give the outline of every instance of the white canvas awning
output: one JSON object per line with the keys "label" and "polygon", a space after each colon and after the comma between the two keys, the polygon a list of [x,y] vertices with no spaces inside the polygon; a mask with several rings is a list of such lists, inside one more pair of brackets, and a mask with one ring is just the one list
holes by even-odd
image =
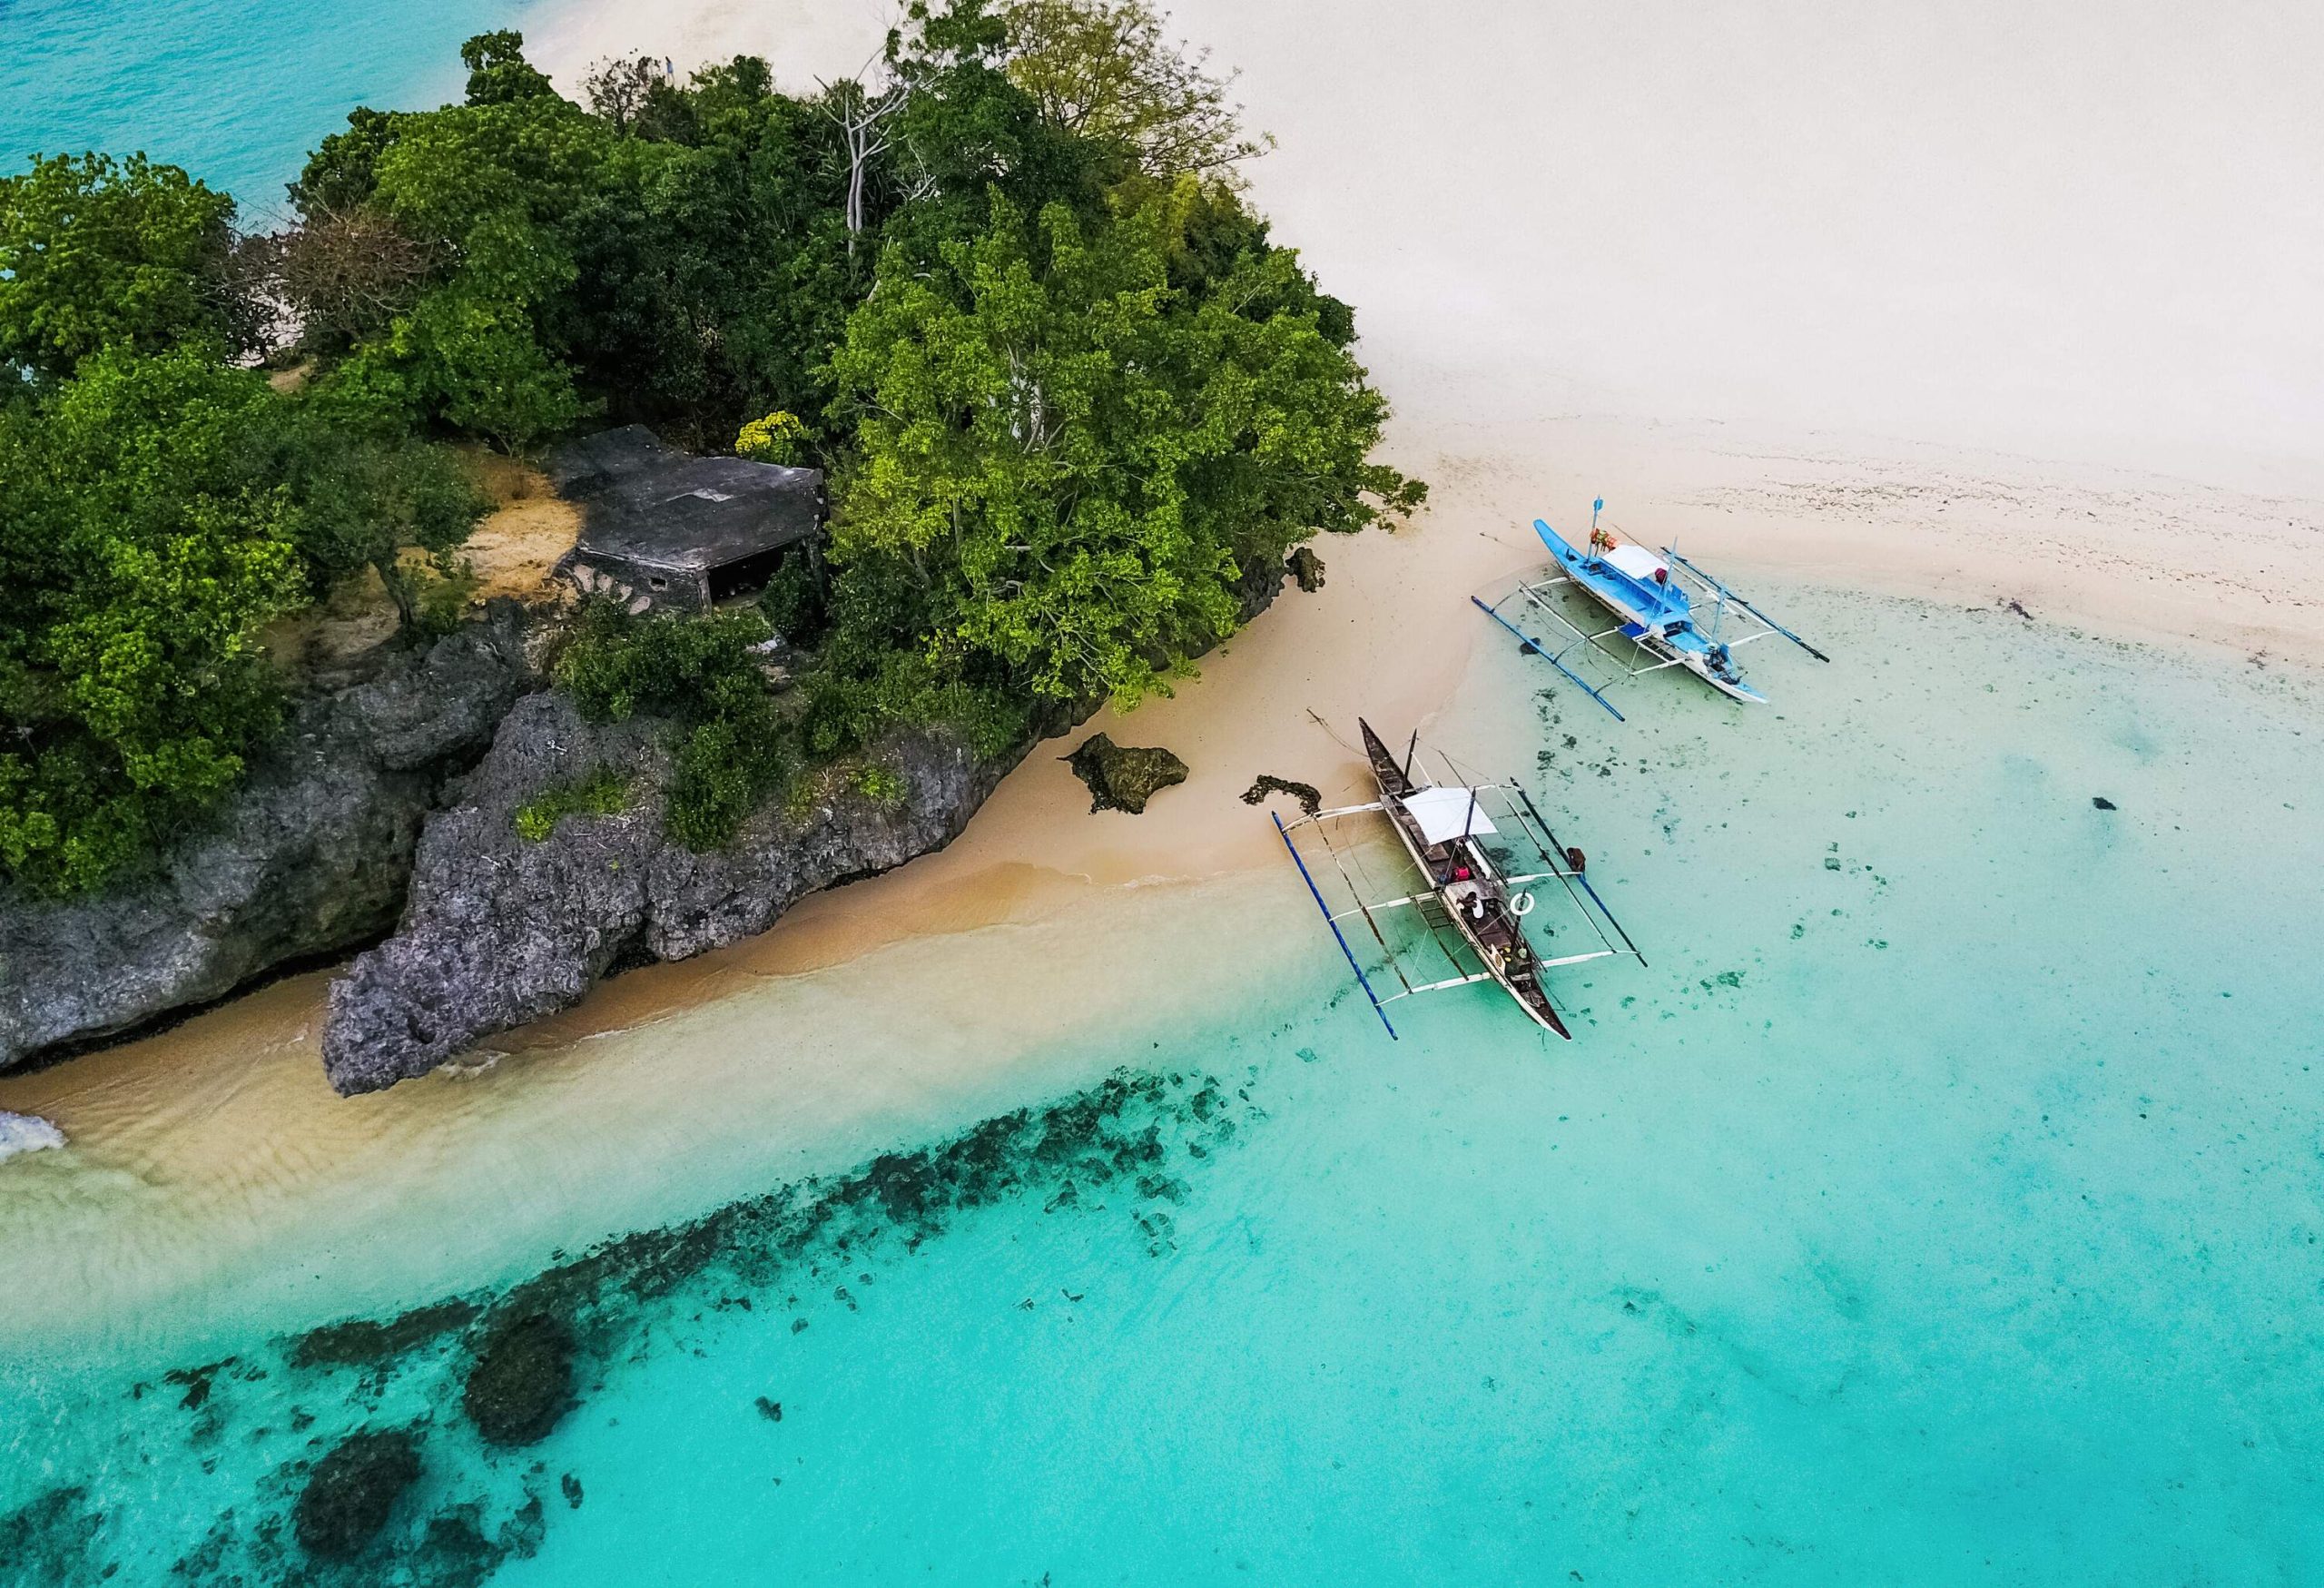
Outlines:
{"label": "white canvas awning", "polygon": [[1658,574],[1666,570],[1667,563],[1643,547],[1626,543],[1613,548],[1605,555],[1605,561],[1620,572],[1644,582],[1652,583]]}
{"label": "white canvas awning", "polygon": [[1404,797],[1403,804],[1419,824],[1428,843],[1432,845],[1460,838],[1465,833],[1473,836],[1492,835],[1497,832],[1475,790],[1466,787],[1443,786],[1421,789]]}

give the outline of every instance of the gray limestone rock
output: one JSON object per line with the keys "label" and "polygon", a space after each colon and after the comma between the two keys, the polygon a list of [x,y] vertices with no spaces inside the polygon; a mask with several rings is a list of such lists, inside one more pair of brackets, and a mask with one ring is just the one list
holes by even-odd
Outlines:
{"label": "gray limestone rock", "polygon": [[389,931],[401,909],[411,855],[424,818],[447,778],[474,763],[514,700],[538,682],[527,656],[526,615],[515,603],[497,602],[486,616],[422,651],[388,652],[369,679],[298,702],[285,733],[257,757],[248,779],[145,871],[98,894],[60,901],[26,898],[0,889],[0,1070],[50,1050],[89,1043],[222,997],[281,965],[344,950]]}

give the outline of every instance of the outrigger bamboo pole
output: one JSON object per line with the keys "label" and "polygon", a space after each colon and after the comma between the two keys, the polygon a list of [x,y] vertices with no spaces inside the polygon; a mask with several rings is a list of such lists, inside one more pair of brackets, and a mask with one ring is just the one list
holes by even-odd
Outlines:
{"label": "outrigger bamboo pole", "polygon": [[1399,1040],[1377,994],[1374,991],[1344,936],[1332,915],[1303,859],[1293,843],[1279,814],[1270,812],[1271,816],[1284,842],[1342,952],[1381,1022],[1393,1040]]}

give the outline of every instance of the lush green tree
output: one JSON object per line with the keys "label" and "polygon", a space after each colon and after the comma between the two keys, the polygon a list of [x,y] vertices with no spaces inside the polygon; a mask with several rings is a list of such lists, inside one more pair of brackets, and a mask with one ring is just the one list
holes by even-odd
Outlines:
{"label": "lush green tree", "polygon": [[67,891],[97,885],[135,860],[168,825],[217,795],[241,774],[244,752],[274,725],[277,693],[254,644],[259,626],[300,601],[289,493],[252,478],[251,434],[279,398],[261,378],[185,349],[143,358],[121,347],[92,357],[40,407],[20,400],[0,413],[0,872],[37,891]]}
{"label": "lush green tree", "polygon": [[1415,506],[1423,488],[1370,461],[1386,409],[1346,350],[1321,330],[1315,312],[1277,306],[1299,301],[1296,258],[1280,249],[1243,255],[1194,300],[1171,286],[1168,265],[1202,197],[1193,180],[1147,191],[1120,215],[1091,226],[1058,203],[1031,223],[998,196],[982,236],[943,248],[941,271],[919,270],[891,252],[874,294],[855,313],[833,366],[859,425],[860,459],[843,478],[835,517],[835,554],[850,569],[870,559],[902,564],[924,595],[927,649],[935,658],[1000,663],[1019,688],[1061,702],[1108,695],[1124,705],[1163,685],[1167,672],[1234,627],[1237,580],[1317,528],[1349,531]]}
{"label": "lush green tree", "polygon": [[516,30],[497,30],[473,36],[463,43],[460,51],[462,62],[469,70],[466,89],[467,102],[472,105],[508,104],[556,95],[552,82],[526,60],[522,52],[523,35]]}
{"label": "lush green tree", "polygon": [[591,194],[611,139],[600,123],[551,94],[404,117],[370,161],[371,188],[366,204],[392,218],[401,232],[449,263],[441,280],[353,352],[351,380],[369,390],[399,394],[416,418],[449,423],[514,450],[570,429],[590,410],[552,333],[579,273],[563,229]]}
{"label": "lush green tree", "polygon": [[1166,39],[1160,19],[1146,0],[1009,0],[1000,15],[1008,30],[1008,77],[1033,98],[1046,122],[1076,136],[1111,146],[1148,175],[1168,178],[1190,173],[1218,180],[1231,178],[1235,165],[1270,146],[1241,132],[1236,108],[1226,100],[1227,82],[1207,74],[1203,56],[1190,58]]}
{"label": "lush green tree", "polygon": [[28,172],[0,180],[0,373],[66,376],[82,359],[115,345],[150,352],[195,341],[236,353],[255,344],[256,315],[233,285],[233,201],[170,166],[95,153],[36,159]]}

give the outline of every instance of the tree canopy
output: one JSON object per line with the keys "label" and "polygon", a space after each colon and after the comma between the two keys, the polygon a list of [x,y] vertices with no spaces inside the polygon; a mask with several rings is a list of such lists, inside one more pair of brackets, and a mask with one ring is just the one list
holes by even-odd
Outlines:
{"label": "tree canopy", "polygon": [[172,166],[151,164],[141,153],[123,160],[93,153],[35,159],[28,172],[0,179],[0,371],[54,379],[69,374],[82,359],[113,345],[154,353],[188,342],[208,343],[229,354],[247,350],[256,335],[253,315],[230,286],[234,202]]}
{"label": "tree canopy", "polygon": [[1345,350],[1321,332],[1315,313],[1275,306],[1295,294],[1296,261],[1282,250],[1240,256],[1199,292],[1172,285],[1167,260],[1185,244],[1198,194],[1188,176],[1093,226],[1056,202],[1031,222],[997,195],[984,232],[944,245],[940,271],[920,270],[896,250],[832,361],[846,400],[859,410],[858,456],[840,495],[833,551],[842,563],[879,557],[904,562],[927,592],[931,650],[976,652],[1044,698],[1137,700],[1187,656],[1231,632],[1244,569],[1274,563],[1314,528],[1354,529],[1381,515],[1367,491],[1406,508],[1413,492],[1393,472],[1366,463],[1385,409]]}
{"label": "tree canopy", "polygon": [[[568,100],[503,29],[468,41],[464,101],[428,112],[354,111],[289,187],[295,222],[272,238],[237,238],[232,199],[143,157],[56,156],[0,183],[0,873],[50,890],[100,883],[231,784],[281,709],[253,636],[265,620],[372,569],[412,620],[411,551],[451,557],[483,506],[447,442],[466,439],[519,455],[597,423],[645,422],[679,444],[823,467],[835,512],[827,567],[786,569],[753,614],[642,620],[593,606],[559,676],[591,713],[651,712],[674,723],[671,832],[714,844],[806,761],[852,753],[897,722],[949,720],[990,751],[1100,698],[1132,704],[1234,628],[1246,591],[1309,533],[1350,530],[1412,510],[1424,488],[1372,460],[1387,409],[1354,356],[1354,316],[1273,239],[1234,174],[1265,143],[1241,131],[1221,80],[1167,43],[1145,0],[914,0],[865,76],[785,93],[763,61],[741,56],[678,78],[652,58],[606,63]],[[794,704],[775,711],[751,646],[774,632],[806,648]],[[298,390],[276,390],[249,362],[259,354],[302,366]]]}

